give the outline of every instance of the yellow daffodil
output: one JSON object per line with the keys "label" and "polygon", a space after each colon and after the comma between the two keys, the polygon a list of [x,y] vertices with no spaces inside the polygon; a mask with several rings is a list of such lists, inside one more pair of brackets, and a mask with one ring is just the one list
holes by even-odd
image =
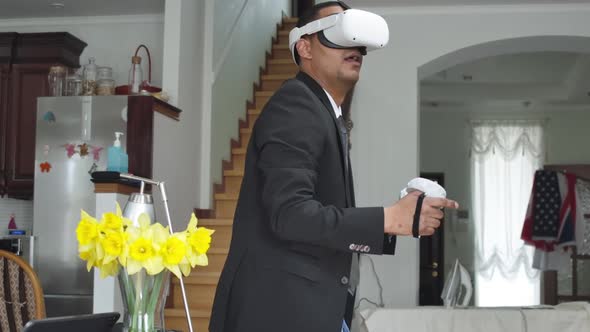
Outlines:
{"label": "yellow daffodil", "polygon": [[107,264],[116,259],[122,254],[125,248],[125,237],[123,231],[116,231],[112,230],[106,232],[104,238],[100,241],[105,254],[103,260],[103,264]]}
{"label": "yellow daffodil", "polygon": [[94,267],[99,268],[101,277],[114,276],[118,274],[121,267],[125,268],[127,274],[132,275],[143,269],[150,275],[156,275],[166,268],[180,278],[182,274],[188,276],[194,266],[199,265],[203,266],[208,264],[206,253],[210,248],[213,231],[202,227],[197,227],[198,220],[193,214],[186,230],[178,233],[170,234],[169,229],[158,223],[152,223],[147,214],[141,214],[135,224],[123,216],[119,205],[116,203],[116,213],[104,213],[100,222],[83,211],[76,232],[79,245],[78,249],[80,258],[87,262],[87,267],[89,271]]}
{"label": "yellow daffodil", "polygon": [[189,266],[188,260],[186,257],[187,249],[186,240],[186,236],[183,234],[176,234],[169,237],[164,244],[161,249],[161,253],[163,260],[163,266],[173,273],[179,278],[181,278],[181,273],[188,270],[184,268],[182,272],[180,266],[181,265]]}
{"label": "yellow daffodil", "polygon": [[127,231],[129,234],[129,249],[127,259],[127,270],[130,275],[134,274],[142,268],[145,268],[147,273],[151,275],[161,272],[164,268],[161,255],[159,253],[165,237],[166,231],[161,224],[156,223],[150,226],[150,221],[146,214],[142,214],[139,218],[139,228],[133,227],[129,227]]}
{"label": "yellow daffodil", "polygon": [[81,219],[77,227],[76,232],[78,242],[82,245],[86,245],[90,244],[97,238],[98,234],[98,224],[95,218],[92,217],[82,210],[81,213]]}
{"label": "yellow daffodil", "polygon": [[97,266],[96,263],[96,255],[94,250],[87,250],[89,251],[85,251],[79,252],[79,257],[87,262],[87,270],[90,271],[93,267]]}
{"label": "yellow daffodil", "polygon": [[122,217],[110,212],[103,214],[103,215],[100,226],[101,226],[101,231],[107,232],[108,231],[118,231],[122,230],[123,226],[123,224]]}
{"label": "yellow daffodil", "polygon": [[211,236],[215,231],[202,227],[197,227],[198,223],[198,220],[193,212],[186,231],[188,239],[188,250],[187,257],[192,267],[199,265],[200,266],[204,266],[208,265],[208,259],[206,255],[211,243]]}
{"label": "yellow daffodil", "polygon": [[100,276],[101,278],[105,278],[109,276],[115,276],[118,274],[120,266],[116,260],[115,260],[105,264],[105,263],[101,264],[100,271]]}

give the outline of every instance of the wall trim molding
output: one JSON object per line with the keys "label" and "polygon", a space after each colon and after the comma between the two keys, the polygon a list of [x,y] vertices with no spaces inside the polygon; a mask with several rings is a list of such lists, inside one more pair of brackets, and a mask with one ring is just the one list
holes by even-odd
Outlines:
{"label": "wall trim molding", "polygon": [[33,18],[5,19],[0,19],[0,27],[15,27],[48,26],[82,25],[105,24],[114,24],[159,23],[164,23],[164,14],[146,14],[144,15],[123,15],[101,16],[85,16],[55,17]]}
{"label": "wall trim molding", "polygon": [[211,167],[212,160],[211,151],[212,145],[211,141],[212,111],[213,84],[215,79],[215,74],[213,71],[213,40],[214,30],[213,26],[214,16],[214,0],[204,0],[203,34],[202,81],[202,91],[200,141],[200,148],[201,154],[200,159],[199,184],[200,182],[198,207],[202,209],[210,209],[213,205],[213,183],[211,175]]}
{"label": "wall trim molding", "polygon": [[228,38],[224,42],[224,47],[219,58],[213,65],[212,85],[215,81],[220,71],[226,60],[235,38],[237,25],[241,20],[246,9],[249,3],[249,0],[244,0],[241,7],[239,12],[231,27]]}
{"label": "wall trim molding", "polygon": [[590,11],[590,4],[570,3],[563,4],[531,4],[527,5],[521,4],[489,5],[459,5],[437,6],[358,6],[364,8],[373,11],[382,15],[406,15],[421,14],[419,15],[430,14],[436,15],[445,14],[491,14],[502,13],[506,14],[531,13],[544,13],[571,12]]}

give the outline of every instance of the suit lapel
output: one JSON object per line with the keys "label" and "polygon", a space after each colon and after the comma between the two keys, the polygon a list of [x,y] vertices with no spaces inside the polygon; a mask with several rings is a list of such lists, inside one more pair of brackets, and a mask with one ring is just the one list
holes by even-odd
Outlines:
{"label": "suit lapel", "polygon": [[343,137],[340,133],[340,127],[331,103],[323,88],[311,77],[303,72],[299,72],[296,77],[296,79],[304,83],[320,100],[332,118],[334,127],[338,136],[339,149],[341,158],[340,162],[343,170],[345,186],[345,197],[347,206],[352,207],[354,203],[353,198],[350,174],[350,167],[347,169],[346,165],[350,165],[350,161],[347,150],[346,152],[344,147],[348,145],[343,141]]}

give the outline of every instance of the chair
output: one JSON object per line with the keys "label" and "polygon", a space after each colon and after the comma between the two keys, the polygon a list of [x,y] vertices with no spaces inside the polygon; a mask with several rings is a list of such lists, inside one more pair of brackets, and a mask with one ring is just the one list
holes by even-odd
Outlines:
{"label": "chair", "polygon": [[37,275],[29,264],[19,257],[7,251],[0,250],[0,331],[20,331],[29,320],[45,318],[46,314],[42,287]]}

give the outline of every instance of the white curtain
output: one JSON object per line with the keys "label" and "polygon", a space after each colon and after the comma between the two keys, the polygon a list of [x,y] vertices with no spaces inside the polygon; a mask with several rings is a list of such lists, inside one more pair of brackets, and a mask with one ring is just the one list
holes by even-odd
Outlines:
{"label": "white curtain", "polygon": [[525,245],[520,236],[533,183],[534,171],[542,167],[544,153],[543,126],[540,121],[484,121],[472,124],[471,165],[471,180],[476,252],[475,259],[476,306],[515,306],[539,304],[539,273],[532,268],[533,248]]}

